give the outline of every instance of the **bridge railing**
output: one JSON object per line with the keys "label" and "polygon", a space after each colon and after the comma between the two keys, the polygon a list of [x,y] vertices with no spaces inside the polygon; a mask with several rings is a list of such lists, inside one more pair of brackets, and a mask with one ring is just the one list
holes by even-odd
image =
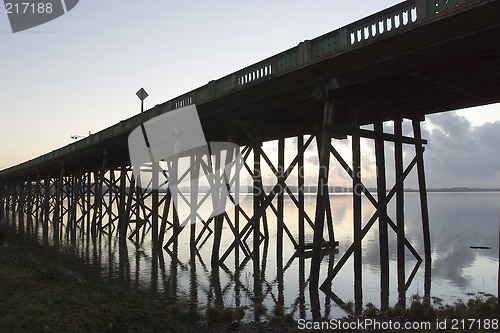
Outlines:
{"label": "bridge railing", "polygon": [[416,1],[405,1],[404,6],[398,5],[390,8],[384,11],[371,16],[348,26],[348,45],[354,45],[391,32],[395,30],[409,25],[417,21],[417,8]]}
{"label": "bridge railing", "polygon": [[[307,40],[290,49],[214,81],[211,81],[206,85],[157,106],[145,112],[145,121],[166,112],[192,104],[201,104],[234,92],[313,63],[360,46],[404,29],[427,18],[432,18],[462,6],[489,0],[408,0],[312,40]],[[141,114],[130,118],[74,143],[29,161],[7,169],[0,172],[0,176],[38,165],[54,158],[62,156],[132,130],[141,124]]]}

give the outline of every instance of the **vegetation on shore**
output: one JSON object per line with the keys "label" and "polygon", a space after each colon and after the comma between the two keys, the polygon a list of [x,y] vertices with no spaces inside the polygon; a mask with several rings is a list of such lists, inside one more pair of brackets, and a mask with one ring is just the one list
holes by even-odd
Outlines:
{"label": "vegetation on shore", "polygon": [[[149,297],[138,291],[126,290],[122,287],[113,287],[97,282],[82,282],[78,274],[69,272],[65,268],[38,256],[33,248],[13,246],[0,246],[0,332],[187,332],[191,331],[208,332],[230,331],[237,332],[305,332],[298,329],[298,324],[282,305],[268,311],[261,303],[256,303],[253,310],[268,318],[267,323],[239,323],[249,308],[242,307],[234,308],[208,307],[205,312],[205,318],[189,313],[181,303],[169,304],[157,298]],[[347,317],[339,320],[348,321],[366,318],[375,318],[380,321],[416,322],[427,321],[434,322],[446,320],[499,319],[500,310],[497,298],[492,295],[480,294],[468,295],[472,298],[467,301],[459,301],[452,305],[444,305],[438,298],[426,303],[417,295],[412,298],[411,303],[407,308],[394,307],[382,312],[369,302],[360,317]],[[468,331],[481,331],[475,326]]]}
{"label": "vegetation on shore", "polygon": [[68,274],[68,270],[45,259],[37,256],[33,249],[25,247],[0,247],[0,332],[169,332],[178,330],[167,305],[146,297],[134,291],[125,291],[119,288],[114,288],[97,283],[89,282],[82,283],[77,274]]}

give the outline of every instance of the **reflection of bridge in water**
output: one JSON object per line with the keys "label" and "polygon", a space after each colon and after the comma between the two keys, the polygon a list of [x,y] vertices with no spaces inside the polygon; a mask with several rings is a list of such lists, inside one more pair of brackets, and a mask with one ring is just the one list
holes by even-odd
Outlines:
{"label": "reflection of bridge in water", "polygon": [[[193,212],[184,213],[173,208],[173,201],[180,200],[167,190],[146,192],[135,186],[127,150],[127,137],[142,121],[138,115],[72,144],[27,162],[0,172],[0,215],[8,218],[18,216],[20,226],[29,230],[41,226],[43,241],[58,244],[65,238],[71,242],[117,235],[123,246],[127,238],[138,240],[149,231],[155,265],[163,247],[176,265],[180,236],[188,232],[190,248],[193,255],[212,243],[210,257],[212,276],[217,277],[221,268],[229,273],[228,260],[235,261],[235,268],[252,260],[255,280],[252,292],[256,300],[263,296],[261,272],[270,235],[268,219],[276,219],[276,245],[279,259],[285,241],[298,249],[298,260],[307,260],[300,253],[312,243],[308,286],[312,304],[319,305],[319,290],[341,304],[331,288],[334,278],[352,255],[354,263],[354,290],[357,311],[362,303],[362,240],[370,229],[378,222],[381,273],[380,282],[382,308],[389,307],[389,229],[393,229],[397,237],[397,284],[399,299],[405,300],[407,287],[416,270],[406,273],[405,254],[408,250],[420,263],[422,258],[405,236],[403,182],[415,167],[419,183],[426,277],[430,274],[431,252],[423,154],[425,141],[421,136],[420,124],[425,115],[500,101],[499,1],[461,0],[409,0],[359,21],[299,45],[155,107],[144,114],[146,119],[195,103],[207,141],[231,141],[241,146],[246,168],[253,179],[254,196],[252,209],[238,209],[201,222]],[[326,269],[321,265],[323,249],[336,242],[332,216],[335,206],[330,204],[328,182],[332,156],[352,178],[353,195],[353,242],[336,263],[332,262]],[[319,165],[317,169],[318,183],[314,216],[307,214],[304,205],[304,190],[294,193],[290,188],[304,188],[304,155],[315,140]],[[361,140],[374,141],[377,172],[377,194],[372,194],[363,186]],[[387,188],[386,159],[386,142],[394,148],[394,186]],[[353,162],[346,162],[331,142],[349,137]],[[296,205],[297,230],[293,231],[282,207],[286,196]],[[361,205],[363,196],[377,208],[369,219],[363,219]],[[275,178],[270,191],[266,191],[261,174],[262,168],[270,169]],[[277,139],[276,160],[262,148],[262,143]],[[403,136],[403,119],[410,119],[413,136]],[[397,217],[391,220],[386,207],[394,197]],[[414,158],[403,158],[404,146],[414,146]],[[382,124],[387,121],[393,122],[394,132],[385,134]],[[229,234],[232,240],[226,247],[220,241]],[[426,279],[425,295],[429,295],[430,285]],[[195,166],[185,172],[186,177],[194,173]],[[319,316],[319,308],[314,308],[312,316]],[[373,124],[373,130],[362,127]],[[178,170],[171,164],[169,171]],[[288,138],[296,138],[293,145]]]}

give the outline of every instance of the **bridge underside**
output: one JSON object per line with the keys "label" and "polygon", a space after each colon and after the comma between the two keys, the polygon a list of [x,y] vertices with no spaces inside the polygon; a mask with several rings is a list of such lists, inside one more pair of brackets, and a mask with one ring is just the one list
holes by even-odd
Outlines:
{"label": "bridge underside", "polygon": [[284,134],[310,133],[322,120],[323,89],[328,86],[335,102],[334,124],[343,127],[352,127],[353,123],[372,124],[378,121],[392,120],[402,117],[410,119],[423,118],[426,114],[430,114],[500,102],[500,44],[498,38],[500,31],[498,17],[500,6],[498,1],[471,11],[466,11],[448,20],[425,24],[404,33],[394,35],[379,42],[374,42],[338,55],[328,61],[321,61],[275,79],[257,84],[227,97],[198,106],[207,134],[211,141],[227,138],[227,132],[221,131],[222,125],[232,122],[254,123],[264,130],[263,140],[277,139]]}

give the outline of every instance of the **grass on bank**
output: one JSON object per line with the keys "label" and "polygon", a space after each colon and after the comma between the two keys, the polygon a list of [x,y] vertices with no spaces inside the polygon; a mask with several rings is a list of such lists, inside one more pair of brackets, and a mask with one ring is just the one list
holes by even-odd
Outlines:
{"label": "grass on bank", "polygon": [[[268,313],[268,323],[250,323],[233,325],[244,317],[246,308],[206,308],[205,323],[198,323],[201,318],[188,313],[180,303],[169,304],[139,292],[92,282],[81,283],[76,279],[68,279],[64,276],[69,270],[38,256],[33,248],[25,247],[0,247],[0,332],[181,332],[204,331],[215,332],[228,330],[232,327],[245,332],[261,331],[286,332],[304,332],[298,329],[291,314],[286,314],[285,309],[282,305],[278,305]],[[459,301],[452,305],[445,305],[435,300],[433,305],[423,302],[422,298],[416,294],[407,308],[394,307],[382,312],[372,304],[366,304],[361,318],[369,317],[384,321],[395,320],[402,322],[411,321],[435,321],[439,319],[472,319],[499,318],[500,308],[496,297],[479,293],[467,301]],[[260,304],[254,304],[253,312],[267,313],[265,307],[259,309]],[[341,319],[347,321],[355,320],[355,316]]]}
{"label": "grass on bank", "polygon": [[132,291],[126,291],[95,283],[87,282],[83,283],[75,279],[65,278],[66,269],[36,255],[34,249],[22,247],[0,247],[0,332],[168,332],[177,331],[175,323],[169,311],[169,306]]}

